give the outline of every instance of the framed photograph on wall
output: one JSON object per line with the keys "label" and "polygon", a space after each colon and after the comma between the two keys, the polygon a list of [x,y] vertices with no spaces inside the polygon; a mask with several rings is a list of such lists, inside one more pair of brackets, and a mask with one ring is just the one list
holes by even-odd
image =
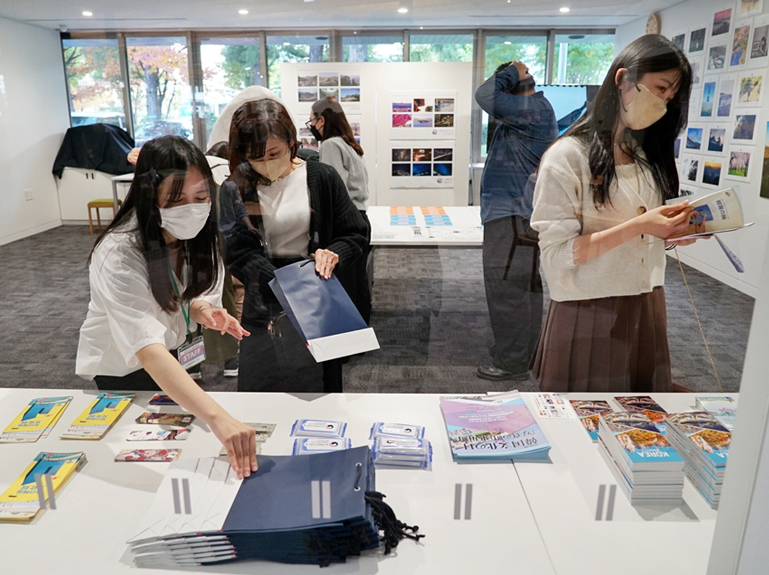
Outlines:
{"label": "framed photograph on wall", "polygon": [[765,142],[763,150],[763,159],[761,165],[760,196],[769,199],[769,121],[766,123]]}
{"label": "framed photograph on wall", "polygon": [[718,81],[716,77],[709,77],[704,79],[699,118],[700,116],[700,121],[708,121],[714,119],[716,112],[716,107],[717,87]]}
{"label": "framed photograph on wall", "polygon": [[745,112],[738,109],[735,113],[735,118],[734,127],[732,131],[731,140],[733,144],[745,144],[755,142],[757,129],[756,131],[757,116],[756,112]]}
{"label": "framed photograph on wall", "polygon": [[688,122],[696,122],[699,117],[700,90],[695,91],[693,90],[689,100],[689,105]]}
{"label": "framed photograph on wall", "polygon": [[691,54],[695,54],[704,52],[707,33],[707,27],[696,28],[690,31],[689,38],[688,52]]}
{"label": "framed photograph on wall", "polygon": [[700,181],[699,177],[701,169],[702,157],[698,156],[684,156],[680,176],[680,185],[683,186],[696,184]]}
{"label": "framed photograph on wall", "polygon": [[754,19],[751,35],[750,46],[748,57],[748,67],[766,67],[769,63],[769,15],[765,15]]}
{"label": "framed photograph on wall", "polygon": [[737,77],[736,75],[723,75],[720,80],[717,93],[715,119],[725,119],[731,117],[733,106],[734,93]]}
{"label": "framed photograph on wall", "polygon": [[678,137],[674,142],[674,155],[676,162],[680,163],[681,159],[682,138]]}
{"label": "framed photograph on wall", "polygon": [[725,70],[726,66],[728,49],[726,42],[721,42],[717,43],[711,43],[708,48],[706,71],[709,72],[717,72]]}
{"label": "framed photograph on wall", "polygon": [[711,38],[715,38],[726,35],[728,36],[731,31],[731,25],[733,17],[733,6],[729,6],[719,10],[714,13],[711,30]]}
{"label": "framed photograph on wall", "polygon": [[721,124],[707,126],[707,140],[703,144],[703,151],[708,154],[716,154],[721,155],[725,152],[728,133],[731,127],[723,124]]}
{"label": "framed photograph on wall", "polygon": [[704,131],[704,127],[691,125],[687,127],[686,134],[685,150],[688,152],[693,151],[700,151],[702,148],[702,143]]}
{"label": "framed photograph on wall", "polygon": [[729,147],[727,157],[727,166],[726,171],[723,175],[724,178],[748,183],[750,182],[751,170],[754,158],[755,148],[739,147]]}
{"label": "framed photograph on wall", "polygon": [[740,73],[737,88],[737,99],[736,104],[739,106],[746,106],[761,107],[761,97],[763,92],[764,76],[764,72],[751,71]]}
{"label": "framed photograph on wall", "polygon": [[751,24],[743,21],[736,24],[732,36],[731,52],[729,58],[729,69],[741,69],[746,67],[749,53],[749,49]]}
{"label": "framed photograph on wall", "polygon": [[703,66],[704,60],[703,56],[690,57],[690,55],[689,60],[692,71],[692,88],[698,87],[702,85],[702,77],[704,70]]}
{"label": "framed photograph on wall", "polygon": [[701,184],[707,186],[718,187],[720,184],[724,165],[724,161],[720,158],[707,157],[703,159],[703,165],[701,169]]}
{"label": "framed photograph on wall", "polygon": [[737,0],[737,18],[760,14],[763,10],[764,0]]}
{"label": "framed photograph on wall", "polygon": [[685,45],[687,34],[686,32],[681,32],[680,34],[676,34],[671,37],[671,40],[682,52],[685,51]]}

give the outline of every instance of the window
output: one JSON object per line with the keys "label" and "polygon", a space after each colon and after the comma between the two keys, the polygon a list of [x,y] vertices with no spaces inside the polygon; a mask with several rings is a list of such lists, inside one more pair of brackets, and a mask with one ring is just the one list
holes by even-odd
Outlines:
{"label": "window", "polygon": [[403,62],[403,35],[385,36],[375,36],[359,34],[342,37],[342,61],[347,62]]}
{"label": "window", "polygon": [[586,34],[576,33],[570,34],[556,35],[555,42],[553,83],[562,84],[601,84],[614,58],[614,34]]}
{"label": "window", "polygon": [[260,41],[258,37],[244,37],[222,38],[202,38],[200,44],[200,56],[202,72],[206,132],[204,140],[207,141],[214,124],[223,109],[237,93],[250,86],[265,84],[261,66]]}
{"label": "window", "polygon": [[280,96],[280,65],[284,62],[329,62],[329,34],[320,34],[316,36],[306,35],[273,35],[267,36],[267,65],[268,87]]}
{"label": "window", "polygon": [[123,95],[123,83],[121,77],[117,39],[66,39],[62,41],[65,70],[67,81],[71,122],[72,127],[100,122],[117,125],[124,129],[126,125]]}
{"label": "window", "polygon": [[[511,61],[521,61],[526,65],[537,83],[542,84],[546,82],[547,36],[543,35],[537,36],[486,35],[485,50],[484,80],[493,74],[500,65]],[[481,129],[481,156],[486,157],[489,136],[488,127],[488,115],[483,111]]]}
{"label": "window", "polygon": [[126,47],[136,145],[140,146],[150,139],[165,135],[178,135],[192,140],[192,107],[188,68],[188,52],[185,37],[127,37]]}
{"label": "window", "polygon": [[473,34],[411,34],[409,45],[409,60],[415,62],[473,62]]}

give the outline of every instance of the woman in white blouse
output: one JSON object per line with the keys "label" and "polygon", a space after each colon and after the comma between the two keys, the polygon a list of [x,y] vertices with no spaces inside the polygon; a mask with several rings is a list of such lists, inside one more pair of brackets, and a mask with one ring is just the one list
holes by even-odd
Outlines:
{"label": "woman in white blouse", "polygon": [[670,392],[671,382],[664,289],[665,244],[689,244],[693,240],[664,241],[686,231],[692,210],[686,202],[667,207],[663,202],[678,195],[679,183],[673,150],[674,141],[686,125],[692,72],[685,55],[663,36],[649,35],[632,42],[617,56],[587,113],[547,150],[539,166],[531,225],[538,232],[543,268],[552,300],[532,367],[543,391],[637,392]]}
{"label": "woman in white blouse", "polygon": [[99,237],[91,254],[89,271],[91,295],[87,316],[81,328],[76,365],[77,375],[96,382],[101,390],[162,390],[181,406],[203,420],[227,449],[231,465],[239,476],[246,476],[257,469],[254,431],[233,418],[194,382],[174,355],[186,340],[191,341],[198,325],[228,333],[239,339],[250,334],[220,306],[223,275],[218,245],[215,212],[211,210],[214,187],[210,168],[204,154],[184,138],[167,136],[149,142],[141,149],[134,179],[125,202],[113,221]]}

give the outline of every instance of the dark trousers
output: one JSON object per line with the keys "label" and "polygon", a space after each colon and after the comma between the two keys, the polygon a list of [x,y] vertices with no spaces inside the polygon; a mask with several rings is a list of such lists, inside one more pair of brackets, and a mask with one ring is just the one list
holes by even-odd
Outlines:
{"label": "dark trousers", "polygon": [[[124,376],[95,376],[94,380],[99,390],[108,391],[152,391],[157,392],[162,390],[147,372],[142,367],[140,369]],[[177,350],[174,349],[169,352],[176,358],[178,358]]]}
{"label": "dark trousers", "polygon": [[515,373],[525,372],[535,351],[542,323],[543,299],[541,278],[537,269],[533,292],[531,288],[532,247],[517,245],[506,279],[503,279],[510,249],[514,237],[513,222],[514,217],[520,234],[530,229],[529,221],[519,216],[509,216],[484,223],[483,254],[483,268],[485,288],[494,342],[490,350],[494,367]]}

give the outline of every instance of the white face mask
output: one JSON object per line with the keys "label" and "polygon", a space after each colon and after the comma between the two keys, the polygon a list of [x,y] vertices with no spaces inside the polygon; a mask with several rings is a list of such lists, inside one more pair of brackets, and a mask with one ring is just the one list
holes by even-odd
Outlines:
{"label": "white face mask", "polygon": [[281,177],[291,164],[291,156],[288,150],[283,157],[271,160],[254,161],[250,160],[249,163],[256,172],[273,182]]}
{"label": "white face mask", "polygon": [[188,240],[196,237],[203,228],[209,216],[211,208],[211,202],[196,202],[168,208],[160,208],[161,220],[161,228],[169,232],[171,235],[180,240]]}
{"label": "white face mask", "polygon": [[647,87],[642,84],[636,84],[635,100],[624,106],[621,101],[620,113],[620,117],[625,126],[633,130],[642,130],[652,125],[662,118],[667,113],[667,104],[663,99],[651,93]]}

